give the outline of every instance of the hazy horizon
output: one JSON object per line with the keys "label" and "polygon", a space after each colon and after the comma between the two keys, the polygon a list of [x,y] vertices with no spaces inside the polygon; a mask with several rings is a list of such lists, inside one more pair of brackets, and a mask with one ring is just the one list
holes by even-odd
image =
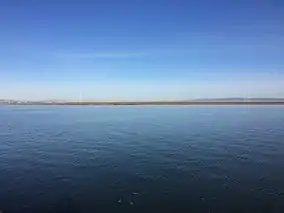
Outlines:
{"label": "hazy horizon", "polygon": [[54,1],[9,1],[5,0],[0,2],[1,33],[0,38],[1,45],[0,54],[0,99],[35,100],[98,100],[102,101],[127,100],[133,101],[160,100],[182,100],[215,98],[275,98],[284,97],[284,26],[284,4],[281,0],[272,2],[252,0],[231,2],[219,0],[213,2],[208,0],[178,2],[170,0],[134,1],[127,0],[85,1],[66,0]]}
{"label": "hazy horizon", "polygon": [[6,101],[32,102],[55,102],[53,103],[59,102],[57,103],[64,102],[80,102],[84,103],[89,102],[97,103],[95,102],[101,103],[99,102],[112,103],[116,102],[121,103],[130,103],[134,102],[139,103],[139,102],[143,103],[152,102],[160,103],[167,102],[192,102],[223,102],[232,102],[245,101],[250,102],[248,101],[263,102],[275,102],[279,101],[283,102],[284,101],[284,97],[271,98],[267,97],[255,98],[248,97],[246,98],[236,97],[232,97],[230,98],[212,98],[182,99],[143,99],[145,100],[137,99],[104,99],[99,100],[97,99],[6,99],[0,98],[0,102],[3,101],[8,102]]}

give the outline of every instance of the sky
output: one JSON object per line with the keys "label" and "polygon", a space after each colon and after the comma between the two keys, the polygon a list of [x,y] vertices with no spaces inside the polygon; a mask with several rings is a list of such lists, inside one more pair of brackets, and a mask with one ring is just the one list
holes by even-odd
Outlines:
{"label": "sky", "polygon": [[284,0],[278,0],[122,0],[51,0],[47,1],[31,0],[0,0],[0,99],[43,100],[180,100],[207,98],[249,97],[255,98],[266,97],[284,97]]}

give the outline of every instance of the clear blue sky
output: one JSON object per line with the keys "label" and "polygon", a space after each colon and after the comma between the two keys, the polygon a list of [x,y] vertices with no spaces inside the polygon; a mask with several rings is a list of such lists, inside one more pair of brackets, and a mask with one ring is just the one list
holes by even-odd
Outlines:
{"label": "clear blue sky", "polygon": [[158,0],[50,0],[46,1],[34,0],[0,0],[0,98],[29,99],[36,99],[133,100],[211,98],[234,97],[284,97],[284,0],[278,0]]}

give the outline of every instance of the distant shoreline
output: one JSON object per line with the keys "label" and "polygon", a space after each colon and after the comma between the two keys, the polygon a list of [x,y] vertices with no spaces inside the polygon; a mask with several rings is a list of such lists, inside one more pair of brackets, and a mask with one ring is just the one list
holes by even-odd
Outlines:
{"label": "distant shoreline", "polygon": [[75,102],[53,103],[34,102],[26,103],[0,103],[0,105],[4,106],[23,105],[36,105],[57,106],[55,105],[62,106],[93,106],[130,106],[137,105],[135,106],[144,105],[284,105],[284,101],[274,102],[268,102],[246,101],[238,102],[216,101],[191,101],[193,102],[187,101],[156,101],[158,102],[152,101],[148,101],[150,102]]}

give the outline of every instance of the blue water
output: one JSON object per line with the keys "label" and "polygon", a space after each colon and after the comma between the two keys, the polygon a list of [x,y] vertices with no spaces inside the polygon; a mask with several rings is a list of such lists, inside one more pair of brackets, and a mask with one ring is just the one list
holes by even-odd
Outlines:
{"label": "blue water", "polygon": [[222,212],[284,212],[284,107],[278,106],[89,106],[22,106],[4,107],[0,108],[0,210],[4,213],[13,212],[78,212],[86,213],[101,212],[202,212],[207,213]]}

